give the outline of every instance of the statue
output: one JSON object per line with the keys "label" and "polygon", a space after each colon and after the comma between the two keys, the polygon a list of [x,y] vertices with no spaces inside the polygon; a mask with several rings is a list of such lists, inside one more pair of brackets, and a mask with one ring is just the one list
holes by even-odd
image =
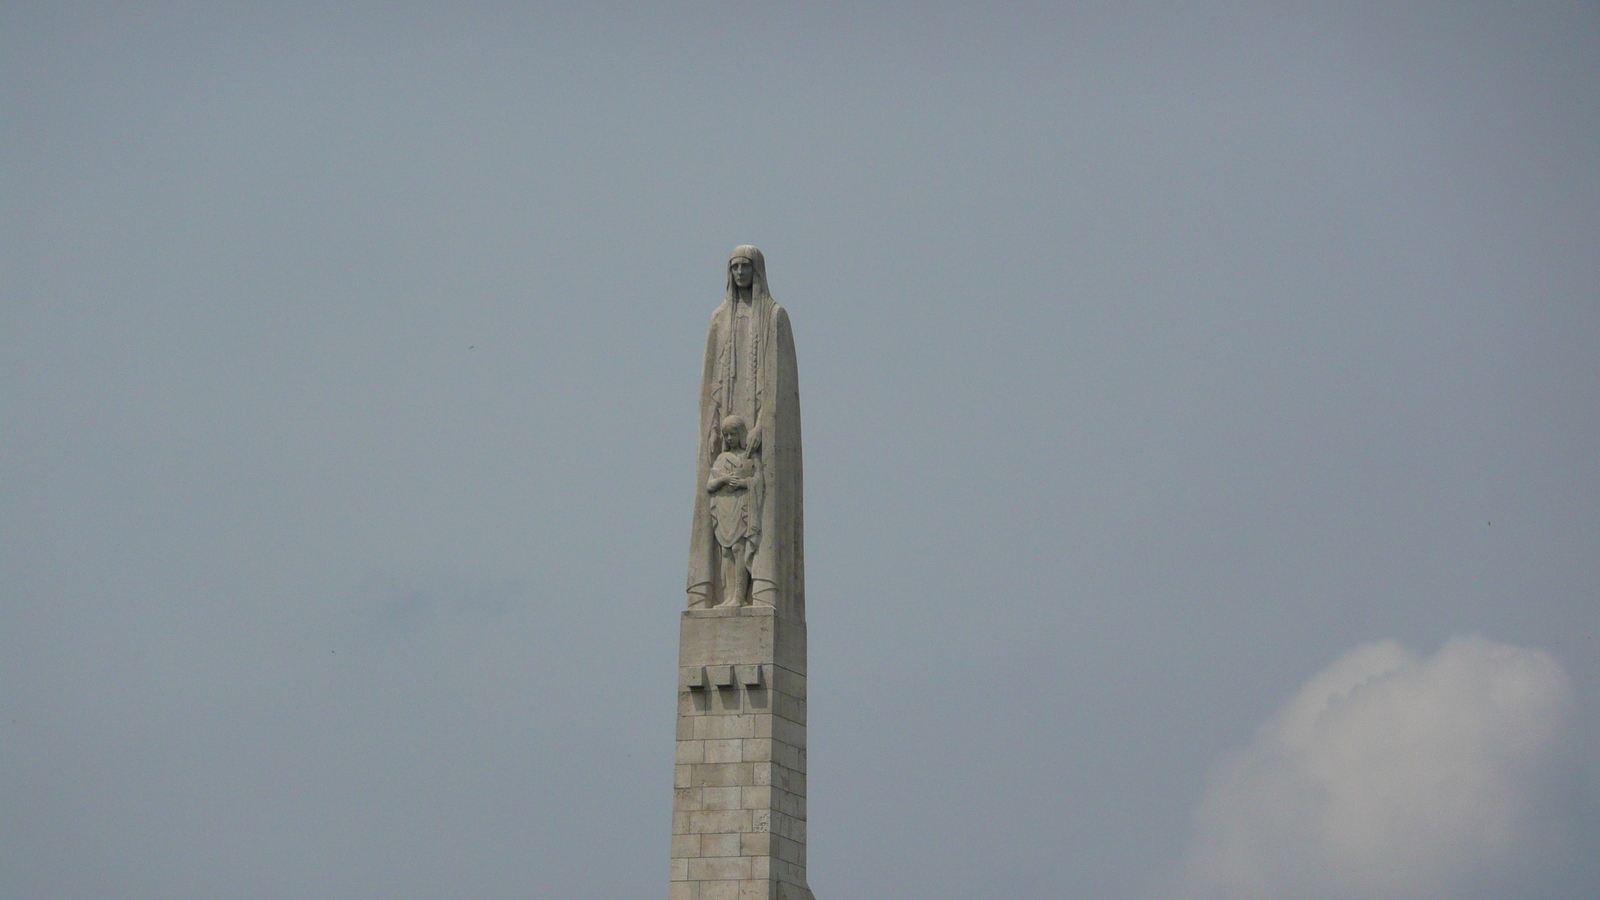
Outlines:
{"label": "statue", "polygon": [[757,461],[746,449],[746,425],[738,415],[730,415],[721,422],[723,451],[711,467],[711,477],[705,489],[711,495],[711,511],[716,539],[721,548],[719,567],[722,583],[722,599],[718,606],[731,607],[747,605],[749,596],[750,568],[759,545],[759,513],[762,506],[762,480]]}
{"label": "statue", "polygon": [[764,257],[755,246],[736,247],[729,259],[724,300],[711,318],[701,381],[697,486],[687,587],[689,609],[753,605],[775,607],[779,615],[804,621],[802,476],[797,368],[788,315],[769,294]]}

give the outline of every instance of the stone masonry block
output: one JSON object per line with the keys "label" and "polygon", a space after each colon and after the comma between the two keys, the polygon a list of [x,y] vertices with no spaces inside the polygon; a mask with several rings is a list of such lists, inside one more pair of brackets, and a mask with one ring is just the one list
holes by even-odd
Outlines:
{"label": "stone masonry block", "polygon": [[680,630],[680,665],[715,664],[759,662],[773,658],[777,619],[770,609],[746,607],[729,610],[690,610],[683,614]]}
{"label": "stone masonry block", "polygon": [[680,668],[680,690],[701,690],[705,688],[706,684],[705,672],[703,666],[685,666]]}
{"label": "stone masonry block", "polygon": [[691,782],[688,786],[714,787],[731,786],[741,786],[754,783],[752,772],[752,765],[771,765],[769,764],[731,763],[701,764],[692,766]]}
{"label": "stone masonry block", "polygon": [[751,809],[766,809],[772,807],[772,789],[768,786],[745,786],[740,789],[741,793],[740,808]]}
{"label": "stone masonry block", "polygon": [[670,874],[670,881],[687,881],[687,858],[675,858],[671,861]]}
{"label": "stone masonry block", "polygon": [[708,810],[721,810],[744,809],[742,794],[743,788],[739,787],[708,787],[702,789],[703,793],[701,809]]}
{"label": "stone masonry block", "polygon": [[711,700],[701,715],[722,716],[749,714],[764,714],[768,712],[764,704],[759,706],[748,701],[750,696],[744,692],[735,690],[712,690],[705,695]]}
{"label": "stone masonry block", "polygon": [[766,764],[771,766],[771,772],[770,783],[775,787],[803,797],[806,792],[806,780],[804,774],[775,764]]}
{"label": "stone masonry block", "polygon": [[735,667],[738,683],[748,688],[757,688],[763,685],[763,666],[759,664],[751,664],[749,665],[739,665]]}
{"label": "stone masonry block", "polygon": [[772,863],[772,874],[778,881],[790,884],[805,885],[805,867],[784,861],[774,859]]}
{"label": "stone masonry block", "polygon": [[718,763],[739,762],[743,761],[742,746],[744,739],[736,739],[711,740],[703,742],[703,759],[695,762]]}
{"label": "stone masonry block", "polygon": [[673,816],[673,834],[687,834],[692,833],[690,816],[694,813],[687,811],[674,811]]}
{"label": "stone masonry block", "polygon": [[768,877],[757,880],[749,880],[740,883],[739,900],[775,900],[775,887]]}
{"label": "stone masonry block", "polygon": [[741,835],[737,833],[707,834],[701,836],[701,846],[698,856],[707,857],[732,857],[741,855]]}
{"label": "stone masonry block", "polygon": [[776,739],[788,744],[799,747],[805,745],[805,726],[786,719],[773,716],[771,720],[771,736]]}
{"label": "stone masonry block", "polygon": [[806,724],[806,706],[804,701],[782,694],[778,694],[773,699],[772,709],[774,714],[802,726]]}
{"label": "stone masonry block", "polygon": [[694,722],[692,719],[681,716],[677,721],[676,730],[676,740],[682,740],[693,739],[693,730]]}
{"label": "stone masonry block", "polygon": [[741,754],[741,761],[755,762],[760,761],[773,761],[773,741],[769,738],[749,738],[742,741]]}
{"label": "stone masonry block", "polygon": [[775,835],[803,843],[805,839],[805,825],[803,821],[781,813],[773,812],[769,814],[770,821],[769,832]]}
{"label": "stone masonry block", "polygon": [[684,859],[701,856],[701,836],[692,834],[674,834],[672,838],[672,855],[676,864]]}
{"label": "stone masonry block", "polygon": [[750,878],[750,858],[734,856],[733,857],[699,858],[689,860],[689,874],[691,880],[704,881],[722,881],[746,879]]}
{"label": "stone masonry block", "polygon": [[753,783],[759,785],[769,785],[801,796],[805,794],[805,778],[804,774],[772,762],[755,762],[750,764],[753,768]]}
{"label": "stone masonry block", "polygon": [[806,670],[807,660],[806,648],[807,644],[806,629],[803,623],[785,619],[778,619],[778,636],[771,661],[775,666],[782,666],[803,676]]}
{"label": "stone masonry block", "polygon": [[694,785],[691,780],[692,776],[693,765],[675,765],[674,780],[674,787],[690,787]]}
{"label": "stone masonry block", "polygon": [[711,716],[701,717],[694,720],[694,738],[708,740],[755,737],[757,718],[770,718],[762,717],[742,715],[740,716]]}
{"label": "stone masonry block", "polygon": [[739,881],[698,881],[693,883],[698,885],[700,892],[698,900],[737,900]]}
{"label": "stone masonry block", "polygon": [[771,676],[770,684],[773,691],[803,700],[806,699],[806,680],[804,676],[782,667],[773,666],[771,670]]}
{"label": "stone masonry block", "polygon": [[700,811],[688,813],[689,832],[702,835],[707,834],[740,833],[752,830],[752,812],[748,810],[725,810],[723,811]]}
{"label": "stone masonry block", "polygon": [[768,855],[750,857],[752,878],[770,879],[772,858]]}
{"label": "stone masonry block", "polygon": [[741,855],[755,857],[771,855],[773,836],[769,833],[746,833],[739,836],[740,840]]}
{"label": "stone masonry block", "polygon": [[669,900],[701,900],[698,890],[698,883],[681,880],[676,880],[670,885],[669,894]]}
{"label": "stone masonry block", "polygon": [[780,859],[801,866],[805,865],[804,845],[794,840],[774,835],[773,840],[776,845],[776,856]]}
{"label": "stone masonry block", "polygon": [[674,810],[680,812],[692,811],[702,809],[703,789],[699,788],[676,788],[674,799]]}
{"label": "stone masonry block", "polygon": [[675,761],[679,764],[692,764],[706,761],[704,757],[705,742],[701,741],[691,740],[687,741],[678,741],[675,750]]}
{"label": "stone masonry block", "polygon": [[801,760],[801,754],[794,746],[777,741],[773,741],[773,747],[772,754],[764,759],[793,770],[800,771],[804,770]]}
{"label": "stone masonry block", "polygon": [[805,820],[805,797],[775,788],[771,788],[771,799],[770,808],[786,816],[801,820]]}

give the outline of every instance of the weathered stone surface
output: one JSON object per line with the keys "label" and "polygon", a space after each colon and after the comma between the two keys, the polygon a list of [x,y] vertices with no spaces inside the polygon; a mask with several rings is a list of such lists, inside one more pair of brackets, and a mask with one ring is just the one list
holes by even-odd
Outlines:
{"label": "weathered stone surface", "polygon": [[747,808],[742,804],[742,787],[734,786],[727,787],[707,787],[702,789],[701,810],[734,810]]}
{"label": "weathered stone surface", "polygon": [[741,833],[724,833],[702,835],[699,855],[703,857],[737,857],[743,855],[741,851]]}
{"label": "weathered stone surface", "polygon": [[[755,896],[772,900],[788,889],[789,896],[812,900],[805,886],[805,725],[803,625],[782,619],[770,608],[748,607],[737,610],[684,611],[682,672],[699,669],[708,673],[699,688],[691,678],[680,677],[676,789],[674,797],[673,885],[686,881],[695,887],[689,896],[698,900],[738,887],[737,900]],[[717,687],[719,668],[732,672],[727,687]],[[739,671],[747,666],[761,673],[759,680]],[[790,665],[778,665],[778,657],[785,656]]]}
{"label": "weathered stone surface", "polygon": [[[746,606],[734,608],[694,609],[684,616],[680,630],[680,688],[693,689],[685,682],[696,677],[694,669],[705,669],[704,682],[708,695],[714,678],[723,678],[717,684],[729,684],[735,677],[719,670],[731,664],[748,668],[763,663],[761,675],[780,693],[803,700],[806,659],[805,625],[801,622],[782,617],[772,607]],[[774,665],[788,671],[773,671]],[[712,667],[718,667],[719,672],[713,674]]]}
{"label": "weathered stone surface", "polygon": [[764,255],[747,244],[729,254],[724,301],[713,313],[707,336],[700,391],[699,443],[687,586],[688,608],[767,606],[797,621],[804,621],[802,473],[797,366],[788,315],[773,299],[768,288]]}
{"label": "weathered stone surface", "polygon": [[753,813],[749,810],[707,810],[688,813],[688,829],[690,833],[699,834],[740,833],[753,830]]}
{"label": "weathered stone surface", "polygon": [[686,859],[702,856],[702,841],[703,835],[695,834],[673,834],[672,839],[672,845],[674,857]]}
{"label": "weathered stone surface", "polygon": [[787,315],[767,293],[764,259],[753,247],[739,247],[730,259],[726,299],[714,316],[708,337],[701,393],[701,430],[688,588],[689,608],[681,612],[678,706],[670,900],[815,900],[806,886],[806,658],[799,404],[794,353]]}

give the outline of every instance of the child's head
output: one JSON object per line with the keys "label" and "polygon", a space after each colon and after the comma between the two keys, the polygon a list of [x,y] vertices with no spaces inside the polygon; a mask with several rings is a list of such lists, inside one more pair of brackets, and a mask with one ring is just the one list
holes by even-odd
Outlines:
{"label": "child's head", "polygon": [[743,419],[737,415],[729,415],[720,422],[720,429],[722,436],[724,449],[743,449],[746,432],[746,425]]}

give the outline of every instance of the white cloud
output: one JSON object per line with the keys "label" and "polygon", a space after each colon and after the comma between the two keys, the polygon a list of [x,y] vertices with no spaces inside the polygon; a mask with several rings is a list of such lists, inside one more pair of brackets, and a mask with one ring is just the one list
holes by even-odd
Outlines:
{"label": "white cloud", "polygon": [[1452,638],[1430,657],[1419,658],[1391,640],[1361,646],[1311,679],[1247,746],[1217,768],[1195,813],[1196,832],[1182,862],[1157,896],[1185,900],[1254,900],[1258,898],[1383,898],[1391,900],[1496,895],[1544,861],[1563,856],[1559,809],[1569,769],[1562,761],[1572,689],[1558,662],[1544,651],[1508,646],[1474,636]]}

